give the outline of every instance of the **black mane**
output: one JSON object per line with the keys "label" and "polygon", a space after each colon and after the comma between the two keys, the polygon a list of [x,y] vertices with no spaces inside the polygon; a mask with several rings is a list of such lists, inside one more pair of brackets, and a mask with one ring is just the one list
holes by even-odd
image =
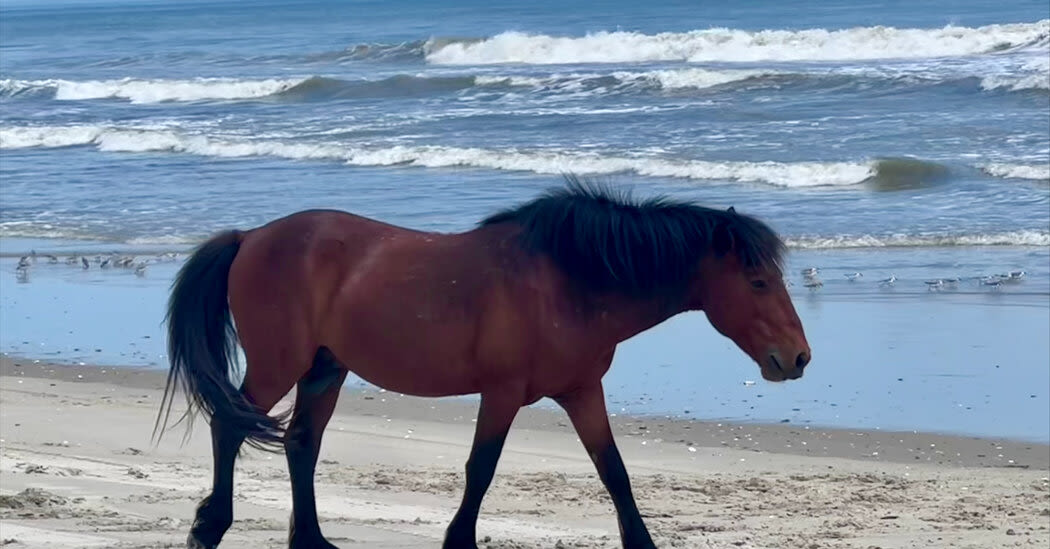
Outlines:
{"label": "black mane", "polygon": [[634,199],[628,193],[568,176],[566,187],[555,189],[523,205],[494,214],[480,222],[482,226],[514,221],[522,226],[522,245],[527,251],[545,253],[579,285],[590,293],[614,292],[636,297],[679,296],[685,289],[701,257],[709,253],[721,256],[733,250],[745,268],[771,268],[779,272],[785,246],[777,234],[763,222],[732,210],[717,210],[664,197]]}

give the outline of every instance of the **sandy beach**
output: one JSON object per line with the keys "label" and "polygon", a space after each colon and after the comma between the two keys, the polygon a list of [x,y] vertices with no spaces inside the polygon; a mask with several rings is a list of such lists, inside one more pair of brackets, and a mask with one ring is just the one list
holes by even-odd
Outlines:
{"label": "sandy beach", "polygon": [[[651,531],[660,547],[844,548],[967,547],[1045,547],[1050,541],[1050,448],[1042,444],[908,433],[800,428],[788,425],[744,425],[616,416],[614,420],[618,440]],[[57,365],[4,356],[0,373],[0,536],[5,547],[180,547],[197,501],[207,492],[211,471],[207,429],[200,423],[185,442],[179,427],[154,446],[149,438],[164,377],[158,370]],[[327,431],[316,481],[322,526],[330,540],[342,547],[410,548],[439,546],[443,531],[458,502],[476,405],[467,399],[418,399],[372,390],[347,390]],[[515,423],[479,523],[480,546],[490,548],[619,547],[612,507],[564,416],[547,409],[526,409]],[[283,547],[291,501],[283,456],[248,451],[238,462],[234,524],[222,546],[234,548]]]}

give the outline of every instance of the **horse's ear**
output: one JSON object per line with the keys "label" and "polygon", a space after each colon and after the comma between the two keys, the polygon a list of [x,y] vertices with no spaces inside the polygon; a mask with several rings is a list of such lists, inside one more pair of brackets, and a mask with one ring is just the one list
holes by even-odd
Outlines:
{"label": "horse's ear", "polygon": [[735,208],[736,207],[730,206],[727,210],[727,212],[731,214],[735,214],[736,213]]}
{"label": "horse's ear", "polygon": [[733,249],[735,244],[733,235],[728,225],[723,224],[715,228],[712,237],[712,246],[713,250],[717,256],[722,256],[728,253]]}

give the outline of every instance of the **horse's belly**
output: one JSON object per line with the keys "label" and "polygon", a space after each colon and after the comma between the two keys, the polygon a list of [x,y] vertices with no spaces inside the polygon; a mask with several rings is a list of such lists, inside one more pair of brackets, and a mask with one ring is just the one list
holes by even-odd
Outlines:
{"label": "horse's belly", "polygon": [[464,336],[466,329],[456,329],[455,325],[434,326],[414,326],[410,323],[387,328],[385,323],[370,324],[365,322],[356,329],[357,333],[325,344],[347,369],[372,384],[391,391],[418,396],[443,396],[478,392],[476,367],[468,361],[469,338]]}

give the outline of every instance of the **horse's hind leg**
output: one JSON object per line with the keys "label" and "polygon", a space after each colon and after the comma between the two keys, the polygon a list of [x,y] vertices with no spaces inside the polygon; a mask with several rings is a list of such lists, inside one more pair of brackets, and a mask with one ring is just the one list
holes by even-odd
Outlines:
{"label": "horse's hind leg", "polygon": [[234,429],[228,428],[219,418],[212,418],[211,427],[213,454],[213,486],[211,494],[201,501],[197,508],[187,543],[188,549],[210,549],[216,547],[225,533],[232,523],[233,517],[232,505],[234,464],[244,437]]}
{"label": "horse's hind leg", "polygon": [[334,410],[342,384],[348,373],[325,347],[317,352],[312,367],[298,383],[295,406],[291,423],[286,434],[285,447],[292,487],[293,509],[289,537],[289,548],[336,548],[322,537],[318,522],[314,489],[314,474],[323,432]]}
{"label": "horse's hind leg", "polygon": [[[232,507],[234,466],[237,455],[245,437],[234,428],[222,422],[221,418],[212,416],[211,427],[213,450],[213,490],[198,506],[187,544],[188,549],[211,549],[217,547],[223,536],[232,523],[233,517]],[[261,410],[269,411],[295,384],[309,362],[307,358],[290,363],[304,365],[297,369],[281,369],[279,361],[273,358],[288,356],[283,353],[264,354],[260,353],[247,353],[248,361],[244,382],[239,390]]]}

